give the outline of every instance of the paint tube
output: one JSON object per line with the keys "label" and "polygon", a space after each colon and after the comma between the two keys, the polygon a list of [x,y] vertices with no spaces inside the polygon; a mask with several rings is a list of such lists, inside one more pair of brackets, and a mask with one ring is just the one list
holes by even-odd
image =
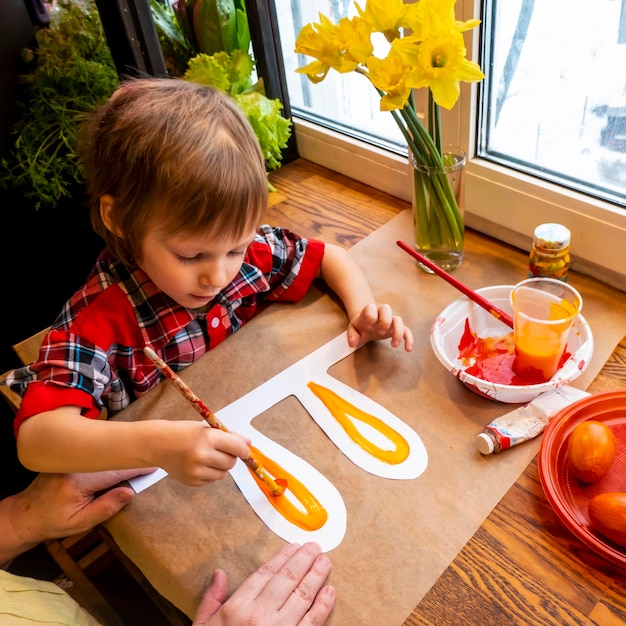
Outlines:
{"label": "paint tube", "polygon": [[533,438],[542,433],[551,418],[561,410],[576,401],[589,395],[587,392],[568,386],[564,386],[541,394],[531,402],[517,408],[491,421],[476,438],[476,446],[482,455],[495,454]]}

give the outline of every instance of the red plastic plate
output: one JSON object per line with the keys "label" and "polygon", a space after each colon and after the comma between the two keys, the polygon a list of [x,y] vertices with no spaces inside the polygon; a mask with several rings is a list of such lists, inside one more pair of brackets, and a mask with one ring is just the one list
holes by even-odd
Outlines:
{"label": "red plastic plate", "polygon": [[[611,562],[626,568],[626,548],[613,543],[589,527],[588,502],[594,496],[603,492],[626,492],[626,391],[611,391],[597,394],[584,398],[567,407],[553,417],[544,432],[538,460],[539,477],[547,498],[562,523],[587,546]],[[608,474],[596,483],[589,485],[580,482],[572,472],[567,455],[567,448],[569,436],[576,425],[587,420],[597,420],[611,427],[618,440],[616,458]]]}

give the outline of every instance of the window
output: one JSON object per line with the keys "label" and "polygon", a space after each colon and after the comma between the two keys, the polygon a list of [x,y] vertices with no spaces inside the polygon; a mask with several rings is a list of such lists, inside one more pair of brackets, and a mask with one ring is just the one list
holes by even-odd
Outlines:
{"label": "window", "polygon": [[[467,225],[528,251],[534,226],[547,220],[566,223],[573,232],[574,269],[597,277],[622,289],[626,289],[626,266],[621,249],[626,241],[626,69],[626,0],[597,0],[592,6],[582,0],[553,0],[546,2],[524,0],[457,0],[456,11],[459,19],[482,17],[483,27],[465,34],[470,57],[479,61],[487,78],[478,86],[463,85],[461,99],[444,118],[444,143],[457,143],[470,154],[466,175],[465,209]],[[352,9],[352,3],[345,0],[275,0],[291,108],[300,156],[409,200],[410,184],[406,154],[390,114],[378,112],[378,99],[370,84],[360,76],[331,74],[316,86],[293,70],[311,59],[298,59],[293,51],[295,37],[304,24],[319,20],[319,11],[335,19]]]}
{"label": "window", "polygon": [[[516,164],[519,169],[557,181],[573,189],[623,203],[626,199],[626,71],[616,76],[607,68],[626,68],[626,21],[620,26],[620,13],[626,5],[619,0],[597,0],[592,11],[581,1],[536,2],[532,0],[493,1],[489,15],[485,15],[485,28],[494,34],[485,47],[483,64],[491,68],[487,93],[483,101],[484,106],[480,154],[497,162]],[[568,15],[567,21],[555,28],[563,15]]]}
{"label": "window", "polygon": [[356,137],[364,138],[371,143],[398,151],[403,151],[403,138],[390,114],[379,110],[379,97],[367,79],[352,73],[342,75],[331,71],[322,83],[314,86],[305,75],[295,73],[297,68],[311,62],[311,58],[293,53],[296,37],[304,25],[319,21],[319,12],[323,13],[335,22],[344,17],[351,17],[357,13],[351,0],[330,2],[319,0],[294,2],[290,0],[275,0],[278,18],[291,106],[296,109],[301,117]]}

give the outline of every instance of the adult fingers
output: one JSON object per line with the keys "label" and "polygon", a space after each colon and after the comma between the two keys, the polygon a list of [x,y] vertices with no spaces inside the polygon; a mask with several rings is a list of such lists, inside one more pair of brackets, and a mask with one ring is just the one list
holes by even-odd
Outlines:
{"label": "adult fingers", "polygon": [[336,599],[336,593],[334,587],[326,585],[322,588],[317,595],[313,604],[306,614],[300,622],[299,626],[320,626],[326,622],[335,605]]}
{"label": "adult fingers", "polygon": [[111,518],[129,503],[133,498],[135,494],[131,487],[117,487],[110,490],[96,498],[83,508],[79,515],[76,516],[76,521],[80,520],[80,524],[82,528],[77,528],[76,532],[88,529]]}
{"label": "adult fingers", "polygon": [[143,468],[122,470],[117,470],[78,474],[74,474],[70,477],[78,487],[88,494],[98,492],[118,484],[133,477],[150,473],[156,470],[156,467]]}
{"label": "adult fingers", "polygon": [[205,591],[195,616],[192,626],[205,626],[208,622],[219,610],[222,606],[227,596],[228,590],[228,585],[226,573],[221,568],[214,571],[213,576],[209,585]]}
{"label": "adult fingers", "polygon": [[[297,623],[307,617],[306,623],[323,623],[335,603],[331,600],[334,594],[328,590],[320,595],[321,590],[331,570],[332,565],[329,558],[323,554],[317,544],[305,544],[280,571],[293,588],[280,611],[281,622],[288,623]],[[317,622],[320,618],[322,622]]]}
{"label": "adult fingers", "polygon": [[[274,556],[246,579],[239,588],[239,591],[247,595],[252,599],[257,597],[260,593],[264,591],[269,582],[273,580],[280,570],[301,547],[299,544],[287,544],[280,549]],[[292,590],[292,588],[286,589],[279,585],[278,590],[278,594],[282,599],[276,607],[281,607],[284,600]]]}

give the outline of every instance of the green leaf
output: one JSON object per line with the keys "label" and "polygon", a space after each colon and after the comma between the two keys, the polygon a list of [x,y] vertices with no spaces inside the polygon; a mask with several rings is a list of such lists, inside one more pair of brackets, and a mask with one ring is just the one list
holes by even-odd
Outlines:
{"label": "green leaf", "polygon": [[205,54],[200,54],[193,58],[189,62],[188,68],[183,77],[185,80],[208,86],[211,86],[228,93],[231,86],[231,81],[229,75],[229,63],[224,63],[224,56],[228,61],[228,55],[222,53],[210,56]]}
{"label": "green leaf", "polygon": [[255,64],[249,54],[241,50],[235,50],[231,55],[221,51],[212,55],[200,54],[190,60],[188,69],[184,75],[184,79],[201,84],[214,87],[232,96],[246,116],[257,136],[268,169],[276,169],[280,166],[282,158],[282,149],[286,148],[291,132],[291,122],[281,116],[282,104],[279,100],[271,100],[266,97],[262,79],[253,84],[251,76]]}
{"label": "green leaf", "polygon": [[187,72],[184,75],[184,79],[194,82],[215,87],[231,95],[235,95],[254,89],[252,82],[252,72],[254,68],[254,63],[252,59],[245,51],[236,50],[230,55],[225,52],[219,52],[213,55],[200,54],[190,60]]}
{"label": "green leaf", "polygon": [[260,144],[268,169],[273,170],[279,168],[282,160],[282,149],[286,148],[291,132],[291,122],[280,115],[282,108],[282,103],[278,99],[271,100],[258,92],[250,92],[235,96],[235,100],[242,109],[254,130]]}
{"label": "green leaf", "polygon": [[[236,11],[236,21],[237,25],[236,42],[236,48],[240,50],[247,51],[249,50],[251,42],[250,30],[249,29],[249,24],[244,3],[242,7],[238,7]],[[235,5],[239,4],[236,0]]]}
{"label": "green leaf", "polygon": [[252,73],[255,67],[255,63],[248,53],[243,50],[238,49],[233,51],[230,57],[230,64],[229,77],[232,83],[231,92],[233,94],[242,93],[252,88]]}
{"label": "green leaf", "polygon": [[196,0],[193,10],[193,25],[198,45],[199,52],[210,55],[220,51],[231,52],[237,48],[237,18],[234,0]]}
{"label": "green leaf", "polygon": [[170,8],[169,4],[156,0],[150,0],[150,6],[153,19],[166,63],[169,76],[181,76],[186,69],[189,58],[195,54],[196,46],[191,29],[186,21],[186,11],[184,2],[177,3],[177,9],[180,13],[181,17]]}

